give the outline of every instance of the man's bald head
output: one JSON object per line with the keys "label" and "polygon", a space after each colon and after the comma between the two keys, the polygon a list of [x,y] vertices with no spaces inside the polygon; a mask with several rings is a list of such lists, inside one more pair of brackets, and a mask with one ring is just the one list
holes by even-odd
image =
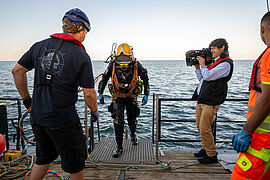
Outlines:
{"label": "man's bald head", "polygon": [[267,29],[270,28],[270,12],[268,12],[262,17],[261,21],[261,25],[267,28]]}

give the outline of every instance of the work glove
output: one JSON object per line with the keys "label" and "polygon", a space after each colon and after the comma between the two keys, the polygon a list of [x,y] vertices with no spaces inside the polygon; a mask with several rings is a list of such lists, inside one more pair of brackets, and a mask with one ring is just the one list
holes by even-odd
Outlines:
{"label": "work glove", "polygon": [[27,97],[23,98],[23,104],[26,108],[27,110],[31,107],[31,103],[32,99],[29,95]]}
{"label": "work glove", "polygon": [[99,115],[100,115],[98,111],[98,110],[94,112],[91,112],[91,121],[94,122],[98,120],[99,120]]}
{"label": "work glove", "polygon": [[148,100],[148,95],[144,95],[143,99],[142,100],[142,105],[143,105],[147,104]]}
{"label": "work glove", "polygon": [[103,103],[104,105],[104,98],[103,94],[99,94],[98,99],[102,105]]}
{"label": "work glove", "polygon": [[238,152],[246,152],[248,148],[250,143],[251,143],[252,135],[253,134],[246,131],[244,129],[242,130],[235,135],[234,136],[232,142],[233,144],[233,148]]}

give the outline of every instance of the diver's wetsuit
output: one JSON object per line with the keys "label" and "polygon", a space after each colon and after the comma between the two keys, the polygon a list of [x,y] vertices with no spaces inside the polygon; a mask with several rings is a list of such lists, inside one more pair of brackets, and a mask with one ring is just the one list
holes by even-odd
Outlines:
{"label": "diver's wetsuit", "polygon": [[[109,111],[112,113],[112,118],[114,119],[114,123],[115,133],[117,145],[118,147],[122,147],[123,138],[124,124],[124,112],[125,108],[126,108],[128,124],[131,132],[131,138],[135,136],[137,122],[136,117],[138,117],[140,113],[140,109],[137,102],[137,98],[128,97],[126,98],[117,97],[109,107]],[[125,84],[130,84],[133,76],[134,69],[132,69],[136,66],[132,66],[129,68],[124,69],[119,68],[118,69],[116,65],[115,72],[119,82]],[[111,62],[108,66],[107,70],[104,73],[98,87],[98,93],[102,95],[109,79],[112,76],[113,64],[115,62]],[[144,88],[144,93],[145,95],[149,95],[149,91],[150,93],[148,78],[147,71],[137,60],[138,64],[138,74],[143,82]],[[123,92],[121,93],[126,93],[127,90],[119,90]]]}

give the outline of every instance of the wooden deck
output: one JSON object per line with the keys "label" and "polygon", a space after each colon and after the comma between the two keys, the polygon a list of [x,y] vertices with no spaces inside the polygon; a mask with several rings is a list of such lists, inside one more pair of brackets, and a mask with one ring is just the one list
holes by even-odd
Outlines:
{"label": "wooden deck", "polygon": [[[232,177],[230,171],[224,169],[219,163],[206,165],[200,164],[197,160],[193,155],[194,151],[165,151],[163,156],[159,156],[159,160],[164,163],[166,168],[169,164],[171,168],[162,170],[162,165],[158,163],[154,164],[149,163],[145,163],[137,158],[131,157],[131,163],[128,163],[124,157],[125,149],[124,150],[122,159],[123,161],[122,163],[119,158],[111,158],[112,149],[107,151],[109,151],[110,156],[104,155],[105,156],[99,156],[99,158],[91,157],[94,159],[95,163],[93,161],[87,160],[86,164],[85,173],[85,179],[88,180],[132,180],[136,179],[141,180],[150,180],[154,179],[159,180],[196,180],[200,179],[207,180],[228,180]],[[140,140],[137,146],[133,146],[126,141],[124,144],[130,146],[129,151],[126,146],[126,151],[136,156],[136,149],[138,150],[146,145],[146,141]],[[53,170],[59,173],[64,176],[64,179],[69,179],[69,174],[64,172],[61,168],[61,164],[52,164],[49,169]],[[59,180],[59,178],[52,174],[48,174],[44,179],[49,180]],[[142,148],[144,149],[154,155],[153,148]],[[101,154],[106,152],[103,144],[101,147],[97,146],[96,150],[99,148],[103,148],[103,152]],[[101,163],[100,158],[107,157],[105,161]],[[94,157],[97,152],[93,151],[92,154]],[[141,155],[146,155],[146,153],[142,151]],[[108,146],[108,143],[104,144],[104,145]],[[25,178],[29,180],[29,177]]]}
{"label": "wooden deck", "polygon": [[[231,173],[223,168],[220,164],[213,164],[205,165],[198,163],[196,159],[193,155],[194,152],[190,151],[165,151],[163,156],[159,159],[164,163],[170,164],[171,169],[165,170],[151,170],[157,168],[161,168],[161,166],[157,164],[155,167],[154,165],[148,166],[137,166],[142,169],[131,169],[127,170],[121,169],[109,169],[114,167],[112,166],[105,166],[102,168],[108,168],[102,170],[92,166],[92,162],[91,164],[90,161],[87,161],[87,167],[85,170],[85,180],[118,180],[122,179],[131,180],[139,179],[137,180],[154,180],[152,179],[161,180],[196,180],[200,179],[207,180],[230,180],[231,176]],[[69,175],[61,170],[60,165],[53,164],[50,169],[52,169],[63,175],[67,179]],[[53,175],[49,175],[44,179],[51,180],[55,180],[60,179]]]}

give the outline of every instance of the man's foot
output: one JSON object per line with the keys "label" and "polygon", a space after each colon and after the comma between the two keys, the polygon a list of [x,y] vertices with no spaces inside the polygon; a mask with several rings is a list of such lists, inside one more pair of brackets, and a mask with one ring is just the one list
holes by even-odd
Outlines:
{"label": "man's foot", "polygon": [[202,149],[201,150],[195,153],[194,154],[195,157],[202,157],[206,155],[206,150]]}
{"label": "man's foot", "polygon": [[200,163],[204,164],[217,163],[218,163],[217,155],[213,156],[214,157],[210,157],[206,155],[197,159]]}
{"label": "man's foot", "polygon": [[132,145],[137,145],[138,143],[137,138],[136,137],[132,137],[131,140]]}
{"label": "man's foot", "polygon": [[117,147],[117,149],[113,152],[113,156],[114,158],[118,158],[121,154],[123,152],[123,148],[121,147]]}

